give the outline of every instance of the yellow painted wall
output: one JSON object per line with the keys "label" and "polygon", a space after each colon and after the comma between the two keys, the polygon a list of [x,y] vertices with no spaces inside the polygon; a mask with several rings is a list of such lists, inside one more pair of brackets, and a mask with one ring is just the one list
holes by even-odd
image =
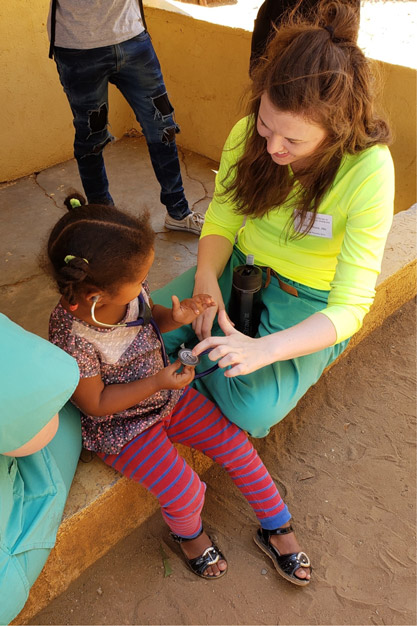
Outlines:
{"label": "yellow painted wall", "polygon": [[[247,31],[198,20],[181,13],[146,6],[147,23],[162,67],[165,80],[181,131],[178,140],[179,145],[214,159],[219,159],[224,141],[232,125],[244,112],[244,96],[248,81],[248,65],[251,34]],[[2,77],[0,83],[1,116],[0,121],[0,182],[16,179],[68,159],[72,156],[73,129],[70,109],[59,82],[54,62],[48,59],[48,41],[46,33],[46,22],[49,0],[0,2],[0,29]],[[416,70],[409,68],[380,63],[385,83],[380,100],[392,123],[395,139],[392,150],[396,171],[396,211],[406,209],[416,201],[415,157],[416,153]],[[110,87],[110,113],[111,131],[117,138],[136,124],[132,112],[120,94]]]}
{"label": "yellow painted wall", "polygon": [[248,71],[251,33],[239,28],[231,28],[207,22],[194,20],[186,15],[177,14],[148,7],[146,11],[148,25],[162,68],[169,94],[176,111],[176,119],[182,129],[177,141],[184,147],[219,161],[224,142],[233,124],[243,115],[245,110],[242,100],[249,84]]}
{"label": "yellow painted wall", "polygon": [[393,142],[390,147],[395,167],[396,187],[395,212],[405,210],[416,202],[416,91],[417,87],[416,80],[417,71],[412,68],[380,62],[383,91],[381,95],[381,104],[393,129]]}
{"label": "yellow painted wall", "polygon": [[[0,112],[0,182],[12,180],[41,170],[72,157],[73,131],[71,111],[60,83],[54,61],[48,58],[49,45],[46,29],[49,0],[0,0]],[[111,88],[110,99],[112,133],[120,138],[126,130],[131,109],[117,91]]]}

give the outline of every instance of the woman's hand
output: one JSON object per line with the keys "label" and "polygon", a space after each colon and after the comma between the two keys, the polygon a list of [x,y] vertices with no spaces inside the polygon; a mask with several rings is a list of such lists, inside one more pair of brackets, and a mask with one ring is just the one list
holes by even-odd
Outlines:
{"label": "woman's hand", "polygon": [[208,235],[199,240],[197,263],[193,294],[204,293],[210,294],[215,302],[215,306],[206,309],[203,314],[196,319],[192,324],[195,333],[200,340],[204,339],[210,336],[212,327],[216,314],[220,311],[225,309],[224,303],[221,291],[218,283],[218,279],[222,274],[227,263],[232,253],[233,247],[229,240],[226,237],[217,235]]}
{"label": "woman's hand", "polygon": [[222,337],[209,337],[200,342],[193,350],[193,354],[197,356],[208,349],[213,348],[208,355],[211,361],[218,361],[219,367],[224,368],[232,365],[231,369],[225,371],[224,376],[231,377],[248,374],[259,369],[264,366],[274,362],[274,357],[271,358],[271,352],[268,348],[270,336],[259,338],[252,338],[245,335],[235,329],[231,323],[225,310],[220,310],[218,316],[219,324],[226,336]]}
{"label": "woman's hand", "polygon": [[193,321],[192,326],[195,333],[200,340],[204,339],[210,336],[215,317],[218,311],[225,309],[223,298],[218,283],[216,276],[209,277],[206,275],[203,280],[196,278],[195,283],[194,292],[203,291],[210,294],[214,304],[208,308],[198,317]]}
{"label": "woman's hand", "polygon": [[335,344],[337,340],[336,330],[330,319],[320,312],[316,313],[297,324],[289,328],[258,338],[251,338],[237,331],[230,322],[224,310],[219,312],[218,319],[220,327],[226,335],[225,337],[209,337],[200,342],[193,350],[193,354],[197,356],[206,350],[211,349],[208,355],[212,361],[218,360],[218,366],[223,367],[232,366],[229,370],[225,371],[225,376],[230,377],[248,374],[274,362],[292,359],[319,351]]}
{"label": "woman's hand", "polygon": [[215,306],[215,302],[211,296],[205,293],[199,293],[190,298],[185,299],[180,302],[177,296],[173,295],[172,298],[172,318],[175,323],[183,325],[191,323],[206,310]]}
{"label": "woman's hand", "polygon": [[191,366],[182,366],[182,370],[180,372],[181,364],[180,360],[176,360],[176,361],[159,371],[155,376],[157,384],[160,389],[182,389],[193,381],[195,373],[195,368]]}

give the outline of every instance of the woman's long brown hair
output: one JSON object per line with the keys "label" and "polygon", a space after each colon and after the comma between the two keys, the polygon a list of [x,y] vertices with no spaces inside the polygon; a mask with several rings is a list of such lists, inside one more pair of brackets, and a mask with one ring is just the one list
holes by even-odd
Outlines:
{"label": "woman's long brown hair", "polygon": [[[373,145],[391,141],[388,124],[375,113],[374,78],[368,61],[356,43],[359,25],[358,12],[344,1],[322,0],[315,15],[311,14],[308,21],[295,17],[296,11],[289,15],[287,23],[279,28],[269,44],[264,58],[260,60],[252,75],[252,93],[250,109],[254,122],[245,141],[244,154],[226,175],[224,198],[235,202],[237,212],[246,216],[261,217],[284,202],[295,183],[288,167],[275,164],[267,152],[265,140],[255,129],[262,94],[267,94],[270,101],[278,110],[302,116],[325,130],[326,138],[313,155],[308,158],[296,177],[302,184],[294,199],[294,207],[306,232],[311,228],[321,200],[332,184],[344,154],[355,154]],[[293,239],[304,235],[293,233]],[[308,211],[313,213],[308,219]]]}

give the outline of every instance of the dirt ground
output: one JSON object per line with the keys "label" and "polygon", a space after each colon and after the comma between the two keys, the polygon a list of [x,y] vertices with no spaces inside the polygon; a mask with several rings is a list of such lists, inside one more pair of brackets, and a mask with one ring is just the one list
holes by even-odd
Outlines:
{"label": "dirt ground", "polygon": [[[415,473],[416,449],[415,412],[415,304],[414,300],[403,307],[321,379],[285,420],[270,435],[277,444],[267,448],[263,440],[257,440],[256,446],[278,484],[292,513],[301,543],[312,559],[314,580],[307,589],[296,588],[278,576],[251,539],[257,525],[243,498],[219,468],[213,467],[203,476],[208,485],[204,517],[207,529],[212,530],[229,561],[229,573],[219,581],[204,581],[194,576],[184,565],[176,546],[172,544],[159,513],[121,542],[90,568],[65,592],[32,620],[30,624],[180,624],[184,625],[279,624],[296,625],[335,624],[416,624]],[[163,555],[172,569],[172,574],[164,577]]]}

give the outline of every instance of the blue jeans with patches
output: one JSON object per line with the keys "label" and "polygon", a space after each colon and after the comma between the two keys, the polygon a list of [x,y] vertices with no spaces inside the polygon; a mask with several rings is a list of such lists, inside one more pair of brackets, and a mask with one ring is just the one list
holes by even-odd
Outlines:
{"label": "blue jeans with patches", "polygon": [[120,90],[132,108],[145,136],[153,168],[161,187],[160,201],[165,205],[170,216],[180,220],[190,212],[183,188],[175,137],[179,130],[173,116],[173,108],[168,98],[159,62],[148,33],[145,31],[135,37],[119,44],[85,50],[54,47],[54,55],[61,83],[68,98],[72,111],[75,130],[74,155],[77,161],[82,184],[89,203],[112,204],[102,151],[105,146],[113,139],[108,129],[108,84],[112,83]]}

